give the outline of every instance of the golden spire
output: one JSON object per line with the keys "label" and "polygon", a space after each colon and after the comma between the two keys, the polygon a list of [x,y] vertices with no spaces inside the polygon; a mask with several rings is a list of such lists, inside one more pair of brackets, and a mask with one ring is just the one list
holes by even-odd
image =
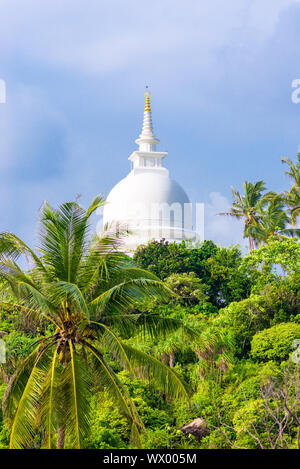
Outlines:
{"label": "golden spire", "polygon": [[143,120],[142,131],[138,138],[136,142],[139,146],[139,151],[154,152],[156,151],[156,144],[160,142],[155,136],[153,131],[151,111],[150,98],[151,95],[147,85],[146,87],[145,94],[145,100],[144,115]]}
{"label": "golden spire", "polygon": [[147,90],[145,93],[145,106],[144,111],[150,111],[151,113],[150,100],[150,91]]}

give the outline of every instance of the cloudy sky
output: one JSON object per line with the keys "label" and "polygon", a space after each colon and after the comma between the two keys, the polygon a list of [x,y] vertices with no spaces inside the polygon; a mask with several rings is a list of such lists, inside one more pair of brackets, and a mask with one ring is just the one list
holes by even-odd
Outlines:
{"label": "cloudy sky", "polygon": [[81,195],[81,202],[85,206],[97,192],[107,195],[112,186],[129,172],[128,157],[135,147],[134,141],[141,129],[145,84],[151,88],[154,129],[161,142],[159,149],[169,152],[166,162],[173,178],[182,184],[192,201],[206,203],[206,237],[225,245],[242,241],[240,226],[215,214],[227,208],[231,201],[230,185],[242,190],[243,181],[265,179],[269,189],[281,191],[289,185],[280,160],[282,155],[295,159],[300,143],[300,105],[292,102],[292,81],[300,77],[300,0],[158,0],[42,0],[1,0],[0,57],[0,78],[6,81],[8,102],[0,105],[0,230],[13,231],[33,244],[39,208],[45,199],[54,205]]}

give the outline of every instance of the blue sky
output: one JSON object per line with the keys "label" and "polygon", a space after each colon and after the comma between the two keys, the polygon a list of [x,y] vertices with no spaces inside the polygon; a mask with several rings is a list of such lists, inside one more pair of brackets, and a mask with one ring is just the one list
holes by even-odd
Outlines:
{"label": "blue sky", "polygon": [[166,162],[173,178],[182,184],[192,201],[206,203],[206,237],[225,245],[242,241],[240,225],[215,214],[227,208],[231,201],[230,185],[242,190],[242,181],[264,179],[269,189],[281,191],[290,185],[280,161],[282,155],[295,159],[300,143],[300,105],[291,102],[292,81],[300,77],[300,0],[187,0],[183,2],[178,0],[84,0],[1,0],[0,58],[0,78],[5,80],[7,88],[7,104],[0,104],[0,231],[13,231],[34,245],[39,206],[46,200],[55,205],[80,195],[84,206],[98,193],[106,194],[129,170],[128,157],[135,147],[134,141],[141,129],[145,84],[151,88],[154,130],[161,141],[159,149],[169,152]]}

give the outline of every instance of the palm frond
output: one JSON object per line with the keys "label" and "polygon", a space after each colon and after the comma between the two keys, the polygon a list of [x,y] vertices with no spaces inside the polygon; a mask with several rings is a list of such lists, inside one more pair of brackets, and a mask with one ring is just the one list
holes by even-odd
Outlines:
{"label": "palm frond", "polygon": [[55,370],[57,355],[57,348],[54,353],[51,365],[49,372],[50,385],[49,386],[50,389],[48,407],[47,405],[48,415],[48,423],[47,427],[48,437],[48,448],[51,449],[52,432],[53,424],[53,413],[54,407],[53,403],[55,376]]}
{"label": "palm frond", "polygon": [[105,204],[105,200],[101,195],[97,195],[92,201],[90,205],[86,211],[86,217],[87,219],[99,208]]}
{"label": "palm frond", "polygon": [[58,211],[54,211],[47,202],[42,209],[41,216],[42,233],[41,234],[41,250],[45,264],[50,266],[53,272],[53,275],[62,280],[72,283],[76,282],[78,274],[78,270],[88,243],[87,236],[89,229],[89,218],[96,209],[101,206],[104,202],[102,197],[98,196],[92,202],[87,212],[76,202],[71,202],[63,204]]}
{"label": "palm frond", "polygon": [[35,266],[42,269],[45,273],[46,269],[39,257],[35,253],[27,244],[14,234],[9,232],[0,233],[0,257],[15,259],[19,258],[22,255],[29,256],[33,262]]}
{"label": "palm frond", "polygon": [[140,301],[157,299],[160,298],[165,300],[167,297],[174,294],[159,280],[152,280],[152,278],[132,278],[115,285],[108,289],[107,289],[96,298],[90,302],[88,306],[91,312],[96,319],[101,313],[106,312],[123,311]]}
{"label": "palm frond", "polygon": [[181,320],[173,318],[162,316],[158,314],[154,313],[140,313],[132,316],[136,317],[136,332],[142,331],[144,336],[147,334],[154,338],[164,338],[168,335],[178,331],[180,331],[183,337],[187,340],[193,342],[199,341],[200,337],[199,332],[194,329],[190,327],[185,325]]}
{"label": "palm frond", "polygon": [[[183,383],[177,373],[159,360],[146,353],[131,346],[123,342],[122,341],[122,346],[130,363],[132,368],[135,369],[136,374],[142,379],[148,379],[154,382],[161,391],[168,396],[173,398],[187,400],[189,399],[187,388]],[[113,351],[118,355],[119,360],[123,361],[125,368],[126,364],[120,352],[117,348]]]}
{"label": "palm frond", "polygon": [[[23,368],[23,372],[14,378],[15,384],[10,388],[9,397],[10,403],[14,402],[15,410],[11,428],[9,449],[20,449],[29,447],[35,434],[41,398],[46,378],[49,360],[49,356],[47,353],[47,347],[38,352],[31,370],[29,372],[28,367]],[[18,403],[16,400],[19,396]],[[26,368],[27,373],[24,372]]]}
{"label": "palm frond", "polygon": [[84,344],[91,353],[93,367],[93,371],[102,386],[109,391],[110,395],[115,401],[124,415],[128,418],[132,425],[132,434],[138,447],[142,447],[139,436],[139,431],[144,430],[144,426],[138,415],[137,411],[134,404],[123,385],[110,367],[106,362],[99,351],[89,343],[85,341]]}
{"label": "palm frond", "polygon": [[48,293],[51,303],[55,304],[58,306],[66,301],[74,306],[77,312],[81,312],[87,319],[89,316],[89,310],[84,297],[82,293],[76,284],[71,283],[63,281],[58,281],[48,286]]}
{"label": "palm frond", "polygon": [[82,443],[88,434],[89,430],[90,401],[92,390],[89,371],[83,358],[74,349],[73,343],[69,340],[70,355],[70,359],[61,373],[59,385],[59,393],[61,405],[60,412],[60,421],[59,425],[63,425],[66,430],[66,438],[67,446],[71,448],[78,449],[82,447]]}
{"label": "palm frond", "polygon": [[45,445],[48,449],[52,449],[53,445],[53,435],[57,428],[57,414],[59,411],[59,406],[57,388],[57,377],[58,373],[56,369],[58,364],[57,357],[57,348],[56,346],[51,362],[50,367],[47,374],[42,400],[40,414],[40,420],[43,425],[45,429]]}

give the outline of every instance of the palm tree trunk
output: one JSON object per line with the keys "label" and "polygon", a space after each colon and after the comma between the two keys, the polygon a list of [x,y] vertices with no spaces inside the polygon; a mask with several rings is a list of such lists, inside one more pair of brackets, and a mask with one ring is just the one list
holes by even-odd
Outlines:
{"label": "palm tree trunk", "polygon": [[57,448],[58,449],[64,449],[65,439],[65,427],[63,424],[58,430]]}
{"label": "palm tree trunk", "polygon": [[174,353],[170,353],[169,356],[169,364],[170,368],[174,368],[175,364],[175,355]]}
{"label": "palm tree trunk", "polygon": [[254,250],[254,240],[252,236],[249,236],[249,245],[250,251]]}

